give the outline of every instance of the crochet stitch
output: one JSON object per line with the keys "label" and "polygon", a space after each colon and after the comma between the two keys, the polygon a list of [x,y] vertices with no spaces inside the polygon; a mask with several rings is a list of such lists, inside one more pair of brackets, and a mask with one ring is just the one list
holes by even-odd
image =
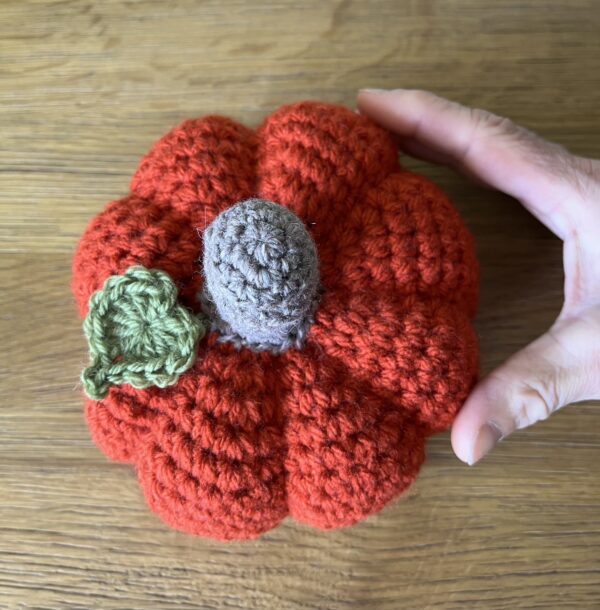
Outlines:
{"label": "crochet stitch", "polygon": [[232,342],[238,347],[243,345],[259,350],[285,351],[291,347],[301,347],[307,333],[317,301],[319,277],[316,247],[301,221],[285,207],[259,199],[250,199],[224,211],[204,232],[204,265],[205,283],[202,298],[205,309],[213,320],[213,329],[220,332],[221,340]]}
{"label": "crochet stitch", "polygon": [[[351,525],[378,511],[412,485],[424,460],[426,437],[448,427],[477,379],[478,349],[472,322],[477,306],[478,270],[473,240],[446,195],[424,178],[402,169],[392,136],[365,118],[341,107],[306,101],[278,109],[255,131],[223,117],[211,116],[184,122],[158,141],[142,161],[131,183],[131,194],[108,205],[89,225],[79,244],[73,263],[73,289],[82,318],[95,309],[95,296],[113,276],[124,278],[137,267],[167,275],[177,290],[177,307],[193,312],[198,320],[208,313],[212,330],[194,347],[195,363],[171,385],[136,388],[126,379],[113,379],[105,398],[86,400],[86,416],[94,441],[112,459],[134,465],[149,506],[169,525],[189,533],[223,540],[256,538],[288,516],[323,529]],[[111,316],[98,323],[100,331],[110,336]],[[305,230],[289,234],[281,229],[288,224]],[[110,368],[121,363],[120,354],[104,363]],[[141,342],[159,346],[152,333]],[[237,321],[234,304],[239,300],[242,319]],[[264,238],[275,247],[262,250]],[[284,315],[269,316],[271,306]],[[168,349],[181,345],[180,335]]]}

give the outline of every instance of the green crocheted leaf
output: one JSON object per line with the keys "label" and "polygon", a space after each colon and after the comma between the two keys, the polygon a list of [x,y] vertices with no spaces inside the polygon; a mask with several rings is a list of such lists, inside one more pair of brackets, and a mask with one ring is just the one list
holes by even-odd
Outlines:
{"label": "green crocheted leaf", "polygon": [[84,331],[88,341],[91,363],[82,373],[82,381],[87,395],[96,401],[106,397],[111,386],[126,384],[141,389],[154,385],[162,388],[174,384],[182,373],[192,367],[196,358],[198,342],[206,332],[204,321],[177,303],[177,288],[167,273],[139,266],[132,266],[122,275],[108,277],[102,290],[96,292],[90,299],[89,312],[84,322]]}

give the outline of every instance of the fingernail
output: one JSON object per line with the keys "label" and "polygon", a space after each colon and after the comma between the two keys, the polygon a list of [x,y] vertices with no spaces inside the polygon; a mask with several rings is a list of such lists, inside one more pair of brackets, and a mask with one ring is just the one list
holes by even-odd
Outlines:
{"label": "fingernail", "polygon": [[479,431],[475,442],[472,461],[468,464],[473,465],[490,452],[502,438],[502,433],[496,424],[492,422],[488,422],[481,427]]}

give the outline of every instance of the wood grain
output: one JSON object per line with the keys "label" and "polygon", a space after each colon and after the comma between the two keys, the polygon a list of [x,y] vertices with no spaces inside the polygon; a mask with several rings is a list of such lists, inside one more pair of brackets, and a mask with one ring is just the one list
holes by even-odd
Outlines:
{"label": "wood grain", "polygon": [[[83,419],[77,377],[87,355],[69,288],[70,260],[75,242],[89,219],[109,200],[124,194],[137,161],[155,139],[183,118],[217,111],[253,125],[282,103],[311,97],[352,106],[358,87],[421,87],[503,114],[584,155],[600,157],[600,3],[596,1],[440,0],[338,1],[102,1],[3,0],[0,12],[0,609],[329,609],[600,608],[600,448],[598,407],[592,403],[573,406],[544,423],[514,435],[478,466],[468,469],[453,457],[446,434],[436,438],[429,445],[429,460],[409,498],[353,529],[325,534],[288,522],[254,543],[224,545],[171,532],[147,511],[131,469],[107,462],[91,442]],[[481,313],[477,321],[486,371],[543,331],[561,307],[561,244],[507,197],[479,188],[445,170],[408,160],[407,164],[431,177],[450,193],[477,238],[483,273]]]}

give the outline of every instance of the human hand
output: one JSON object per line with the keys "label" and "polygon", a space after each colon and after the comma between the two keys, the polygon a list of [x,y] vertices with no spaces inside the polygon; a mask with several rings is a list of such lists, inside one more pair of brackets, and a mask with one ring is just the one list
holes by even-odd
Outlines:
{"label": "human hand", "polygon": [[563,254],[565,278],[563,309],[549,330],[480,381],[469,397],[455,420],[452,431],[452,445],[457,457],[472,465],[490,451],[498,441],[514,431],[546,418],[559,408],[573,402],[600,397],[600,161],[575,156],[561,146],[546,141],[509,120],[479,109],[468,108],[425,91],[413,90],[362,90],[358,96],[358,110],[399,136],[402,149],[410,155],[436,163],[441,163],[516,198],[535,216],[564,242]]}

